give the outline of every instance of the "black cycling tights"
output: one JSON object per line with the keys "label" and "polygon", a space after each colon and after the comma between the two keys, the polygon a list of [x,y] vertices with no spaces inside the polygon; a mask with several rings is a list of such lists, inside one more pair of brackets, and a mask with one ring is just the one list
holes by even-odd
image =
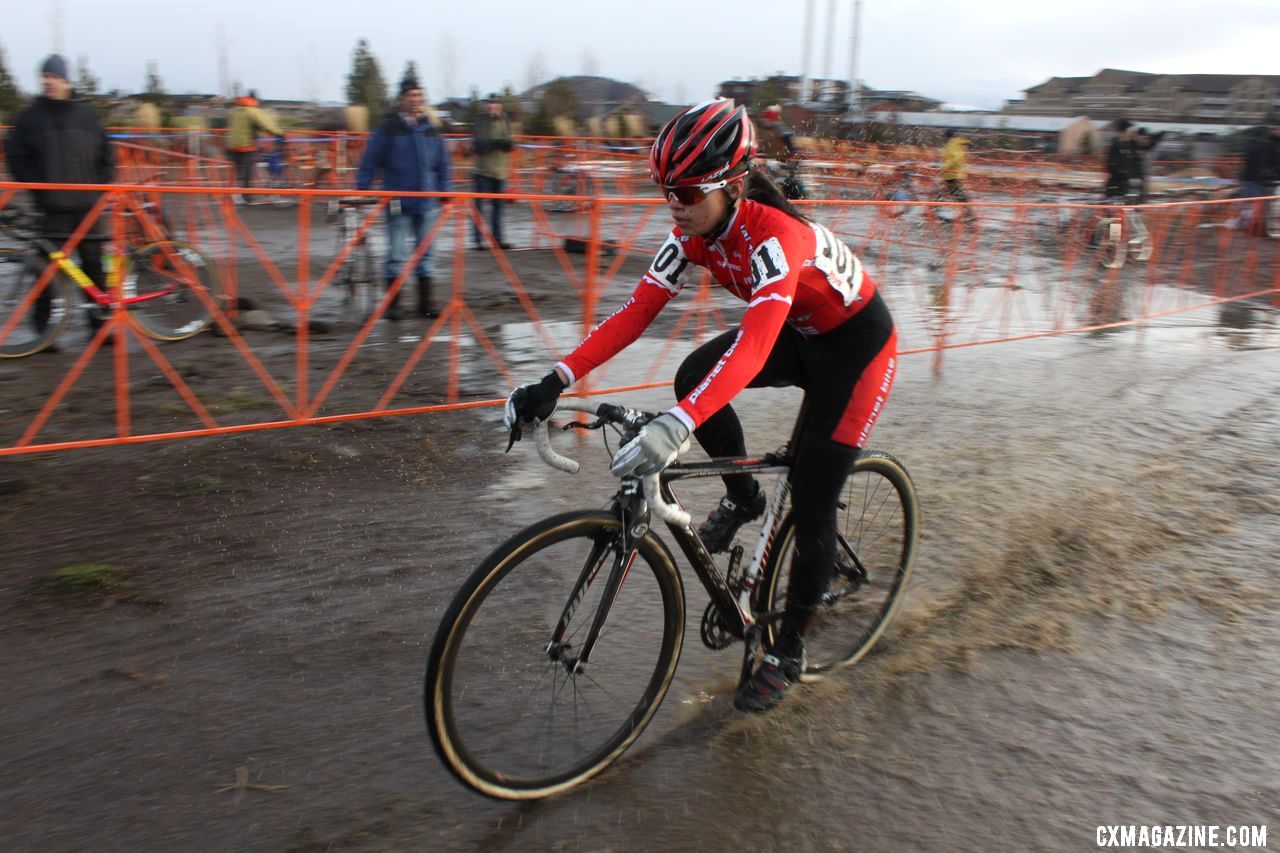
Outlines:
{"label": "black cycling tights", "polygon": [[[859,377],[890,339],[894,325],[878,293],[861,313],[842,326],[822,336],[806,337],[784,325],[765,365],[747,387],[800,387],[806,391],[806,411],[797,442],[791,478],[796,547],[783,627],[784,654],[789,653],[807,627],[818,600],[830,582],[836,555],[837,506],[843,486],[858,456],[860,449],[831,439],[846,410]],[[694,434],[700,445],[712,457],[746,455],[743,428],[732,406],[725,406],[701,425]],[[736,330],[719,335],[690,354],[677,371],[673,386],[678,400],[683,398],[705,378],[739,335]],[[724,477],[730,498],[740,503],[753,497],[757,486],[750,474]]]}

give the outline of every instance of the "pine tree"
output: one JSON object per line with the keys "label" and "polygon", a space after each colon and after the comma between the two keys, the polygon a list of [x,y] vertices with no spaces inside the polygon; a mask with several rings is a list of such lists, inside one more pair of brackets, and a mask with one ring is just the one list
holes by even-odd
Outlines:
{"label": "pine tree", "polygon": [[547,115],[553,118],[558,117],[564,117],[576,119],[579,106],[578,99],[569,83],[563,78],[558,78],[547,85],[542,94],[541,104]]}
{"label": "pine tree", "polygon": [[82,54],[77,57],[75,90],[78,97],[93,106],[100,119],[105,122],[110,109],[109,101],[99,93],[99,80],[88,68],[86,56]]}
{"label": "pine tree", "polygon": [[521,124],[524,117],[521,103],[519,99],[515,94],[510,84],[504,87],[502,94],[502,99],[504,111],[511,123],[513,128]]}
{"label": "pine tree", "polygon": [[758,87],[753,100],[756,107],[761,109],[781,102],[783,98],[783,90],[775,79],[769,77]]}
{"label": "pine tree", "polygon": [[400,80],[411,78],[418,82],[419,86],[423,86],[421,75],[420,75],[415,61],[411,60],[407,62],[407,64]]}
{"label": "pine tree", "polygon": [[163,108],[168,100],[168,96],[163,87],[162,81],[159,75],[157,63],[153,61],[147,62],[146,80],[142,100],[156,105]]}
{"label": "pine tree", "polygon": [[362,105],[367,108],[370,116],[375,121],[387,111],[389,102],[386,84],[376,58],[372,54],[367,40],[362,38],[358,42],[353,55],[353,67],[347,79],[346,91],[348,102],[353,105]]}
{"label": "pine tree", "polygon": [[4,50],[0,47],[0,113],[11,121],[13,116],[21,107],[23,103],[23,96],[16,82],[10,74],[4,61]]}

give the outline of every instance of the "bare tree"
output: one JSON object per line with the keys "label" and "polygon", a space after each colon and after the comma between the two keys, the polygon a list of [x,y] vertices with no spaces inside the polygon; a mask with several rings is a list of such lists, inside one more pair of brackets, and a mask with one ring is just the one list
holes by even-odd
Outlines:
{"label": "bare tree", "polygon": [[530,56],[526,70],[526,89],[530,89],[538,85],[548,79],[549,75],[544,54],[536,49]]}
{"label": "bare tree", "polygon": [[451,33],[445,32],[441,37],[439,59],[441,68],[443,91],[437,94],[438,99],[450,98],[456,93],[457,79],[459,60],[456,42]]}

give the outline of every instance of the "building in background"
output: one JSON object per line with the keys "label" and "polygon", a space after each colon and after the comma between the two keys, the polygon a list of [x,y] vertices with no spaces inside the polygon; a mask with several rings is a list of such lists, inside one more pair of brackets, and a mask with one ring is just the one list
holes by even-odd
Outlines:
{"label": "building in background", "polygon": [[1056,77],[1024,90],[1025,98],[1006,103],[1005,112],[1011,114],[1069,116],[1085,116],[1102,121],[1125,117],[1136,122],[1219,123],[1234,124],[1266,123],[1280,120],[1280,75],[1177,74],[1169,75],[1104,68],[1092,77]]}

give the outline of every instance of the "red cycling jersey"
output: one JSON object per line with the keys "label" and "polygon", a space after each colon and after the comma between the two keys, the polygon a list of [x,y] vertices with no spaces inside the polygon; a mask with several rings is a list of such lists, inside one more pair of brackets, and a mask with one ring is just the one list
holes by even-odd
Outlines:
{"label": "red cycling jersey", "polygon": [[805,336],[821,335],[839,326],[859,312],[875,294],[875,284],[851,250],[822,225],[801,221],[775,208],[749,200],[741,201],[720,237],[714,241],[673,230],[628,301],[595,329],[560,365],[573,383],[635,341],[662,309],[690,281],[690,265],[706,267],[717,283],[748,304],[733,344],[705,378],[671,411],[692,430],[729,402],[759,373],[768,358],[784,321]]}

